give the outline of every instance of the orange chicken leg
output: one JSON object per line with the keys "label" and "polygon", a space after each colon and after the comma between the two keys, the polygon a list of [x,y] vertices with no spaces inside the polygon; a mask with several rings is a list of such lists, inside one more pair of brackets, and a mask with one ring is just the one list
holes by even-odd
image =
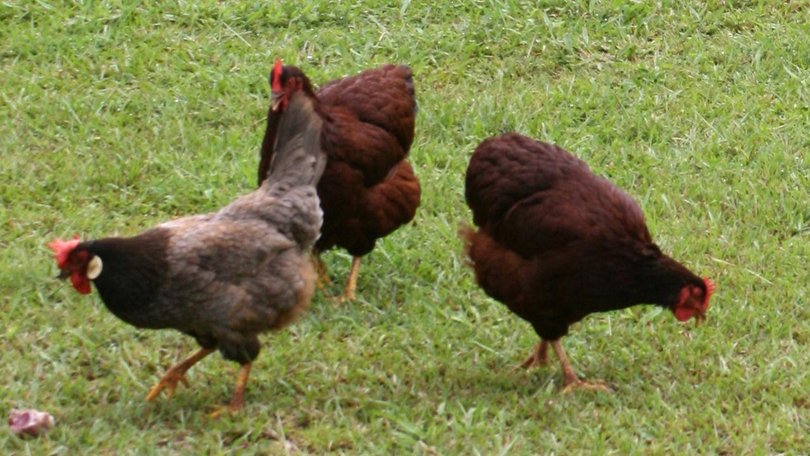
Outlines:
{"label": "orange chicken leg", "polygon": [[349,275],[343,294],[338,298],[338,302],[344,302],[351,301],[355,299],[355,293],[361,260],[361,257],[355,256],[353,258],[351,267]]}
{"label": "orange chicken leg", "polygon": [[219,406],[209,416],[212,418],[217,418],[226,412],[235,413],[245,406],[244,395],[252,365],[250,362],[245,364],[241,365],[237,378],[235,389],[230,404],[227,406]]}
{"label": "orange chicken leg", "polygon": [[522,368],[529,368],[539,364],[542,365],[548,365],[548,344],[546,340],[541,340],[535,347],[533,351],[530,355],[519,367]]}
{"label": "orange chicken leg", "polygon": [[151,388],[146,398],[147,401],[152,401],[159,395],[162,390],[166,389],[168,398],[171,398],[175,391],[179,382],[181,382],[188,386],[188,382],[185,377],[186,371],[198,362],[213,352],[213,349],[202,348],[183,361],[173,366],[169,369],[155,386]]}
{"label": "orange chicken leg", "polygon": [[564,380],[564,387],[562,392],[566,394],[578,389],[593,390],[608,392],[612,391],[604,382],[598,381],[593,381],[589,382],[582,380],[576,375],[564,350],[559,339],[550,342],[550,343],[562,365]]}

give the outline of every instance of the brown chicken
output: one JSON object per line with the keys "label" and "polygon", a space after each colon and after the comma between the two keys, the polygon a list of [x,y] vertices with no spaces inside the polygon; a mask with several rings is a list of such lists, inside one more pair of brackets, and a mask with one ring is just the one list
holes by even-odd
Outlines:
{"label": "brown chicken", "polygon": [[322,222],[322,212],[315,187],[327,160],[319,145],[321,122],[309,97],[295,96],[279,120],[275,146],[278,152],[270,165],[269,176],[259,189],[241,197],[215,213],[182,218],[162,224],[131,238],[114,237],[82,242],[77,239],[68,241],[56,240],[50,244],[61,271],[60,278],[70,278],[75,289],[82,294],[90,293],[92,280],[108,310],[124,321],[139,328],[173,328],[195,338],[202,348],[169,370],[147,396],[147,401],[156,398],[164,388],[171,397],[179,381],[187,384],[184,374],[194,364],[217,349],[225,359],[238,362],[241,366],[232,400],[227,408],[222,407],[215,413],[242,408],[244,393],[252,363],[260,351],[258,333],[280,329],[292,321],[308,307],[314,287],[315,275],[310,256]]}
{"label": "brown chicken", "polygon": [[577,388],[608,389],[603,383],[581,381],[572,368],[560,342],[570,325],[593,313],[621,309],[644,303],[655,304],[671,310],[679,321],[703,320],[714,286],[709,279],[702,279],[662,252],[652,240],[639,207],[629,196],[605,179],[594,175],[586,164],[561,148],[512,133],[484,140],[473,154],[466,175],[465,196],[479,230],[463,229],[468,254],[478,283],[489,296],[507,305],[510,310],[531,324],[541,341],[523,367],[546,362],[547,344],[551,345],[563,366],[565,392]]}
{"label": "brown chicken", "polygon": [[371,252],[377,241],[413,219],[420,200],[420,186],[407,157],[414,135],[416,105],[411,70],[406,66],[387,65],[328,83],[315,93],[309,80],[298,67],[283,66],[278,59],[270,76],[272,96],[258,171],[259,185],[264,179],[273,156],[277,124],[287,105],[287,101],[292,94],[302,92],[315,102],[316,110],[323,120],[320,144],[329,159],[317,188],[324,214],[323,228],[314,248],[320,273],[328,281],[319,253],[334,247],[345,248],[353,257],[351,269],[341,300],[354,299],[361,257]]}

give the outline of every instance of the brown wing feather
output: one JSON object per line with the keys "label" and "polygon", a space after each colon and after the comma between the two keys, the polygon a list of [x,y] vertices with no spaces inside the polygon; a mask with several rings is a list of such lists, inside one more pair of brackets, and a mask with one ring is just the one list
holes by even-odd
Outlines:
{"label": "brown wing feather", "polygon": [[633,200],[610,182],[593,174],[585,163],[557,146],[537,141],[515,134],[508,134],[485,141],[477,148],[470,163],[465,190],[467,201],[473,212],[475,224],[485,228],[506,246],[527,257],[552,249],[559,249],[576,240],[590,238],[609,238],[615,241],[623,239],[651,242],[641,210]]}
{"label": "brown wing feather", "polygon": [[402,150],[407,153],[413,140],[416,106],[414,84],[410,68],[403,65],[398,66],[389,64],[376,69],[365,70],[357,75],[332,81],[318,90],[317,95],[323,104],[334,109],[343,109],[353,114],[361,122],[375,126],[393,135],[398,141]]}
{"label": "brown wing feather", "polygon": [[330,82],[317,92],[321,108],[329,120],[325,123],[321,138],[323,147],[330,158],[318,189],[324,211],[324,225],[316,249],[323,250],[336,246],[344,247],[354,256],[364,255],[372,250],[377,239],[385,236],[412,220],[420,201],[420,187],[412,168],[406,160],[413,139],[416,108],[412,75],[408,66],[386,65],[380,68],[365,71],[357,75]]}
{"label": "brown wing feather", "polygon": [[387,178],[377,185],[369,189],[366,199],[367,219],[372,220],[371,226],[377,231],[373,234],[378,238],[386,236],[403,224],[407,223],[413,219],[417,208],[420,202],[421,190],[419,182],[414,173],[409,161],[403,160],[394,167]]}

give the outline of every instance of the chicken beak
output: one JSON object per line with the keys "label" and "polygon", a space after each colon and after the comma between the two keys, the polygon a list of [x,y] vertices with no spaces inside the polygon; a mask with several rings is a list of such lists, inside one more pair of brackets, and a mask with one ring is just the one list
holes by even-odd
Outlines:
{"label": "chicken beak", "polygon": [[696,327],[700,327],[706,319],[706,318],[705,314],[701,313],[699,313],[695,315],[695,323]]}
{"label": "chicken beak", "polygon": [[280,106],[283,99],[283,93],[281,92],[272,92],[271,99],[272,97],[272,111],[278,111],[279,106]]}
{"label": "chicken beak", "polygon": [[63,280],[68,278],[69,276],[70,278],[71,272],[67,269],[61,269],[59,274],[56,278],[60,280]]}

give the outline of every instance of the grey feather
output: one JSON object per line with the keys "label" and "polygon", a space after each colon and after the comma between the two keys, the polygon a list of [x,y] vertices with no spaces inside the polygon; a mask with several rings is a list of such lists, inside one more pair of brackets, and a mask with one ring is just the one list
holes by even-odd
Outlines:
{"label": "grey feather", "polygon": [[320,140],[322,121],[319,115],[315,112],[313,99],[298,91],[292,97],[279,122],[274,148],[276,152],[270,165],[269,176],[267,180],[271,187],[287,184],[292,185],[316,185],[326,165],[326,156],[320,146]]}

